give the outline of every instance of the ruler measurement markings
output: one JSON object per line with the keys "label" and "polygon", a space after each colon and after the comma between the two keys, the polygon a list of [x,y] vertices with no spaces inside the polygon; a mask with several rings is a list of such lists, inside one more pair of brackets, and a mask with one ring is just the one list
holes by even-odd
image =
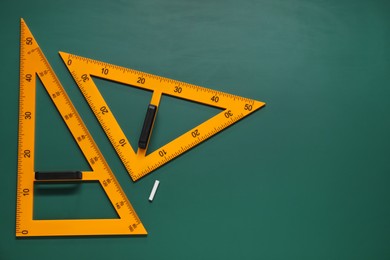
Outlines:
{"label": "ruler measurement markings", "polygon": [[[104,126],[109,125],[117,125],[116,121],[111,112],[103,116],[109,117],[108,121],[114,122],[115,120],[115,124],[111,123],[106,124],[104,119],[97,107],[94,103],[100,103],[99,107],[103,106],[108,107],[107,103],[104,100],[100,93],[96,91],[92,93],[88,92],[86,85],[87,84],[81,81],[83,80],[79,80],[80,88],[83,94],[86,98],[88,103],[93,111],[98,120],[102,126],[103,129],[107,134],[110,141],[113,145],[118,154],[125,166],[128,171],[132,172],[130,164],[126,158],[126,154],[130,153],[135,154],[131,147],[127,148],[123,148],[122,144],[119,144],[120,140],[124,139],[126,144],[129,144],[129,142],[124,134],[120,128],[112,129]],[[112,132],[118,132],[122,132],[121,138],[116,138]],[[77,75],[75,71],[73,71],[72,74],[77,79]],[[98,101],[95,100],[98,99]]]}
{"label": "ruler measurement markings", "polygon": [[[16,232],[17,236],[62,235],[123,234],[147,234],[131,205],[104,159],[78,114],[59,81],[40,49],[32,35],[29,37],[33,43],[33,50],[25,50],[23,42],[25,37],[25,31],[26,27],[22,19],[21,26],[20,97],[19,116],[18,155],[17,211],[16,226]],[[94,164],[90,164],[92,169],[100,172],[96,176],[99,181],[105,178],[117,186],[118,191],[114,193],[108,188],[106,192],[110,200],[114,198],[120,198],[123,203],[129,210],[128,214],[119,214],[122,219],[104,220],[103,222],[112,225],[113,230],[109,231],[102,225],[96,225],[96,233],[89,227],[85,226],[78,228],[73,228],[66,223],[80,224],[89,222],[98,224],[100,220],[52,220],[48,221],[44,220],[32,220],[32,215],[33,181],[33,165],[26,165],[25,158],[22,157],[22,151],[25,151],[25,140],[29,141],[32,147],[29,154],[29,158],[33,159],[34,151],[34,132],[35,124],[26,128],[23,116],[26,109],[29,111],[34,111],[29,119],[35,120],[35,105],[35,77],[40,77],[41,81],[48,92],[57,94],[54,98],[51,94],[52,101],[57,108],[75,139],[80,134],[86,135],[85,141],[78,143],[80,148],[86,156],[88,158],[92,157],[97,158]],[[26,64],[34,71],[39,72],[33,76],[30,82],[33,86],[29,88],[29,92],[25,92],[26,83],[23,79]],[[55,223],[67,225],[67,229],[57,233],[41,228],[51,226]],[[141,224],[142,228],[138,231],[132,230],[122,230],[120,225],[123,221],[127,222],[131,221],[133,227]],[[29,54],[30,63],[24,56],[25,51]],[[52,80],[48,81],[47,75],[52,75]],[[20,208],[28,208],[27,213]],[[22,195],[21,190],[25,189],[26,193]],[[22,177],[28,173],[26,180]],[[29,106],[26,108],[25,104],[31,105],[31,110]],[[71,116],[67,120],[65,115]],[[30,201],[24,202],[27,197]],[[39,56],[34,58],[37,52]],[[33,69],[31,62],[35,64]],[[20,228],[24,224],[26,228]],[[92,175],[88,174],[90,180]],[[34,160],[29,160],[32,164]],[[26,172],[27,168],[31,169]]]}
{"label": "ruler measurement markings", "polygon": [[[93,110],[99,121],[133,180],[136,180],[158,167],[169,161],[220,131],[239,120],[243,117],[264,106],[264,103],[257,101],[183,82],[155,75],[102,62],[93,62],[101,67],[110,68],[108,75],[99,75],[99,68],[83,63],[84,60],[92,61],[72,54],[73,59],[79,60],[73,69],[67,66],[70,71],[75,70],[82,71],[91,76],[95,76],[146,90],[153,91],[152,99],[151,103],[158,105],[159,99],[162,94],[224,109],[224,110],[215,116],[208,120],[209,124],[200,124],[195,130],[203,132],[201,136],[194,135],[198,138],[195,141],[188,137],[194,129],[187,132],[153,152],[147,155],[145,151],[141,152],[138,151],[136,157],[132,154],[127,153],[117,142],[122,139],[128,144],[128,140],[121,130],[113,115],[109,117],[102,116],[96,108]],[[93,81],[89,81],[87,90],[81,81],[72,72],[72,75],[92,108],[95,103],[99,103],[100,98],[104,100]],[[127,71],[130,76],[124,77],[115,72]],[[129,171],[129,164],[137,165],[136,171]],[[60,53],[65,63],[65,57],[70,54]],[[106,128],[105,125],[110,125],[110,128]],[[155,94],[159,97],[156,101]],[[186,145],[179,145],[182,143],[186,143]],[[241,116],[236,115],[241,112]]]}

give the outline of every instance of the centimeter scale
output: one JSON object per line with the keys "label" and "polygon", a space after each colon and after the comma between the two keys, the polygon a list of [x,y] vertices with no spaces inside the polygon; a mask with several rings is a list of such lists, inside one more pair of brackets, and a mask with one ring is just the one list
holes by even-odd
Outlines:
{"label": "centimeter scale", "polygon": [[[139,71],[71,54],[60,52],[61,57],[66,65],[116,151],[134,182],[139,179],[226,128],[264,106],[265,103],[258,101],[206,88]],[[223,109],[220,113],[152,152],[147,154],[148,143],[152,130],[162,95],[183,99]],[[130,143],[94,82],[92,76],[124,84],[130,87],[136,87],[153,93],[146,115],[138,146]],[[132,147],[137,147],[136,151]]]}
{"label": "centimeter scale", "polygon": [[[21,24],[20,59],[20,89],[19,112],[18,158],[17,206],[16,213],[16,237],[31,236],[58,236],[81,235],[144,235],[148,234],[100,151],[58,79],[44,55],[34,37],[22,18]],[[70,131],[90,165],[93,171],[85,172],[36,172],[34,168],[35,135],[36,77],[40,79]],[[100,183],[118,215],[119,219],[71,219],[49,220],[33,220],[34,183],[43,181],[56,183],[66,181],[70,182],[91,181],[96,181]]]}
{"label": "centimeter scale", "polygon": [[[78,235],[143,235],[148,234],[120,186],[65,91],[22,18],[21,22],[20,63],[20,97],[18,163],[17,207],[16,236],[55,236]],[[82,57],[60,51],[60,55],[73,77],[134,182],[219,132],[264,106],[262,102],[198,86]],[[92,168],[93,172],[36,172],[34,168],[35,99],[35,91],[36,75],[41,80],[52,100]],[[120,219],[43,220],[33,220],[33,208],[34,182],[59,182],[66,181],[99,181],[118,214]],[[146,154],[162,94],[223,109],[221,112],[151,153]],[[114,116],[94,82],[92,76],[153,92],[146,114],[138,145],[132,146]]]}

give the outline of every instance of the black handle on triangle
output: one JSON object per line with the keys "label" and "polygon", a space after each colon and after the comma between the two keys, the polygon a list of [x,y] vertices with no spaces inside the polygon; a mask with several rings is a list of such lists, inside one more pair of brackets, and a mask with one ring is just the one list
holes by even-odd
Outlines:
{"label": "black handle on triangle", "polygon": [[153,123],[157,109],[157,106],[150,104],[148,107],[144,122],[141,134],[139,139],[138,146],[139,148],[144,149],[146,148],[150,137],[150,135],[152,128]]}
{"label": "black handle on triangle", "polygon": [[64,172],[35,172],[35,179],[38,180],[81,180],[82,178],[82,172],[78,171],[68,171]]}

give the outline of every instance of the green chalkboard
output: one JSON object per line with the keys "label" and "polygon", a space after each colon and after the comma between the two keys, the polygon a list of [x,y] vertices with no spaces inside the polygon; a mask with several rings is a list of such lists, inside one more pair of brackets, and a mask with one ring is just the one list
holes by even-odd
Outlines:
{"label": "green chalkboard", "polygon": [[[390,259],[390,254],[390,134],[390,2],[377,0],[369,1],[272,0],[210,1],[169,0],[51,1],[2,0],[0,4],[1,27],[0,108],[1,122],[0,259],[301,259]],[[97,237],[16,239],[15,234],[20,18],[24,18],[150,234],[144,237]],[[267,106],[137,182],[132,182],[125,169],[58,54],[59,50],[266,102]],[[36,170],[88,170],[89,166],[39,81],[37,85]],[[53,188],[43,184],[35,186],[34,219],[65,218],[111,218],[117,215],[97,183],[89,183],[81,186],[68,185]],[[151,150],[157,148],[217,113],[216,109],[164,96],[151,140]],[[151,93],[127,88],[115,83],[97,79],[97,84],[132,143],[136,143]],[[155,180],[161,181],[153,203],[147,200]]]}

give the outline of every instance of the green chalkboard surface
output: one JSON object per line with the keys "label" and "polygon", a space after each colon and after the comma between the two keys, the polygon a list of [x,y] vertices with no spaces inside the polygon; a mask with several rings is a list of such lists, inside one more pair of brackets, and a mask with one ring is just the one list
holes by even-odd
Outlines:
{"label": "green chalkboard surface", "polygon": [[[390,119],[390,1],[257,0],[227,1],[132,0],[92,1],[2,0],[0,4],[1,27],[0,112],[1,118],[0,259],[291,259],[390,259]],[[24,18],[148,231],[148,236],[26,238],[15,239],[17,156],[20,18]],[[59,55],[59,50],[266,102],[267,106],[138,181],[133,183]],[[39,81],[37,87],[36,153],[35,170],[88,170],[89,166]],[[35,186],[34,219],[73,218],[114,218],[116,214],[98,183],[86,183],[81,185],[52,186],[41,184]],[[217,109],[164,96],[151,140],[150,149],[154,150],[219,112]],[[137,143],[151,93],[96,78],[96,83],[132,143]],[[161,181],[153,203],[147,200],[155,180]]]}

